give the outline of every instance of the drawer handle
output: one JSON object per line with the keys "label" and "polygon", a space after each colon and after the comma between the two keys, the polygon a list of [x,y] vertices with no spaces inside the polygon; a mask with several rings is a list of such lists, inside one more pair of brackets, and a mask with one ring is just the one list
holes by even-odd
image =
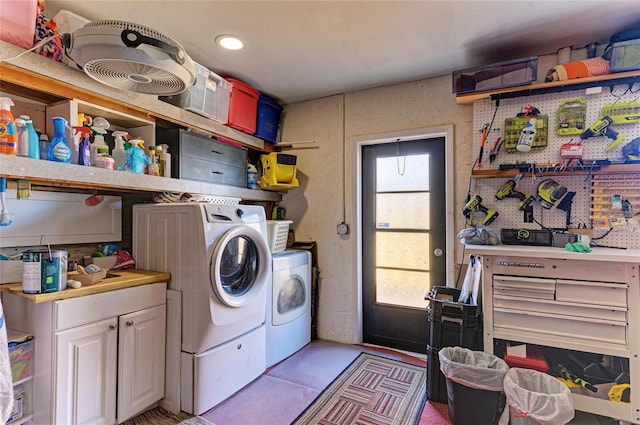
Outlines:
{"label": "drawer handle", "polygon": [[126,322],[126,326],[130,327],[133,326],[134,322],[131,320],[130,320]]}
{"label": "drawer handle", "polygon": [[219,151],[214,150],[210,151],[215,154],[223,155],[222,154],[224,153]]}
{"label": "drawer handle", "polygon": [[225,173],[218,171],[213,171],[210,173],[215,174],[223,175]]}
{"label": "drawer handle", "polygon": [[109,324],[109,329],[112,330],[112,331],[117,329],[117,326],[115,324],[111,324],[110,326]]}

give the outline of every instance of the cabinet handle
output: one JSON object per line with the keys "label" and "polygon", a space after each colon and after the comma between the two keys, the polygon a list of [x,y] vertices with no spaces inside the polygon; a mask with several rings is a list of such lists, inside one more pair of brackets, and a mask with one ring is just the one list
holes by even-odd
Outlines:
{"label": "cabinet handle", "polygon": [[134,322],[131,320],[128,321],[124,324],[127,324],[125,325],[129,327],[133,326]]}
{"label": "cabinet handle", "polygon": [[215,174],[223,175],[225,173],[218,171],[213,171],[210,173]]}
{"label": "cabinet handle", "polygon": [[109,324],[109,329],[111,330],[115,330],[117,329],[117,325],[113,324],[111,324],[110,326]]}
{"label": "cabinet handle", "polygon": [[224,153],[219,151],[214,150],[210,151],[215,154],[221,155]]}

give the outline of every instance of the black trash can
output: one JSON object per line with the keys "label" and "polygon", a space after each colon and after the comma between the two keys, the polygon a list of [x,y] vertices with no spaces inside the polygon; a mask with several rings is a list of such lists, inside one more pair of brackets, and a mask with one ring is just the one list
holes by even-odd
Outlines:
{"label": "black trash can", "polygon": [[446,380],[449,416],[454,425],[476,425],[480,424],[493,425],[497,423],[505,407],[505,397],[503,387],[504,376],[509,369],[508,365],[501,359],[493,355],[480,351],[474,351],[461,347],[445,347],[439,351],[440,366]]}
{"label": "black trash can", "polygon": [[459,346],[475,350],[483,350],[482,320],[477,307],[473,305],[458,302],[461,290],[444,286],[434,286],[430,292],[425,298],[431,302],[428,309],[429,343],[427,347],[427,397],[431,402],[448,403],[446,380],[440,369],[439,352],[443,347]]}

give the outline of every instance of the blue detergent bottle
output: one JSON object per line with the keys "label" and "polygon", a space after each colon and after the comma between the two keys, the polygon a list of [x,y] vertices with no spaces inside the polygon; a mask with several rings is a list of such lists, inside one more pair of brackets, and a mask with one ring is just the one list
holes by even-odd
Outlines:
{"label": "blue detergent bottle", "polygon": [[55,162],[70,163],[72,155],[72,150],[65,137],[65,129],[68,121],[61,117],[54,117],[52,120],[54,127],[54,135],[48,146],[47,156],[47,160],[53,161]]}

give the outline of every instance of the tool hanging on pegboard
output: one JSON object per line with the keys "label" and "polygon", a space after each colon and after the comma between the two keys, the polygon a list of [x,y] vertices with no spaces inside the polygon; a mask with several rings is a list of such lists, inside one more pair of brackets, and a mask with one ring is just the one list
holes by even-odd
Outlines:
{"label": "tool hanging on pegboard", "polygon": [[505,118],[504,139],[503,147],[506,152],[515,152],[518,148],[518,144],[525,129],[529,124],[536,125],[532,135],[530,132],[528,136],[532,136],[530,142],[530,150],[540,150],[546,148],[548,143],[548,116],[544,115],[540,115],[540,111],[535,107],[531,105],[524,106],[519,114],[515,117]]}
{"label": "tool hanging on pegboard", "polygon": [[566,100],[561,103],[556,112],[556,134],[560,136],[565,136],[578,135],[582,134],[585,128],[586,116],[586,104],[584,100],[580,99],[573,99],[569,100]]}

